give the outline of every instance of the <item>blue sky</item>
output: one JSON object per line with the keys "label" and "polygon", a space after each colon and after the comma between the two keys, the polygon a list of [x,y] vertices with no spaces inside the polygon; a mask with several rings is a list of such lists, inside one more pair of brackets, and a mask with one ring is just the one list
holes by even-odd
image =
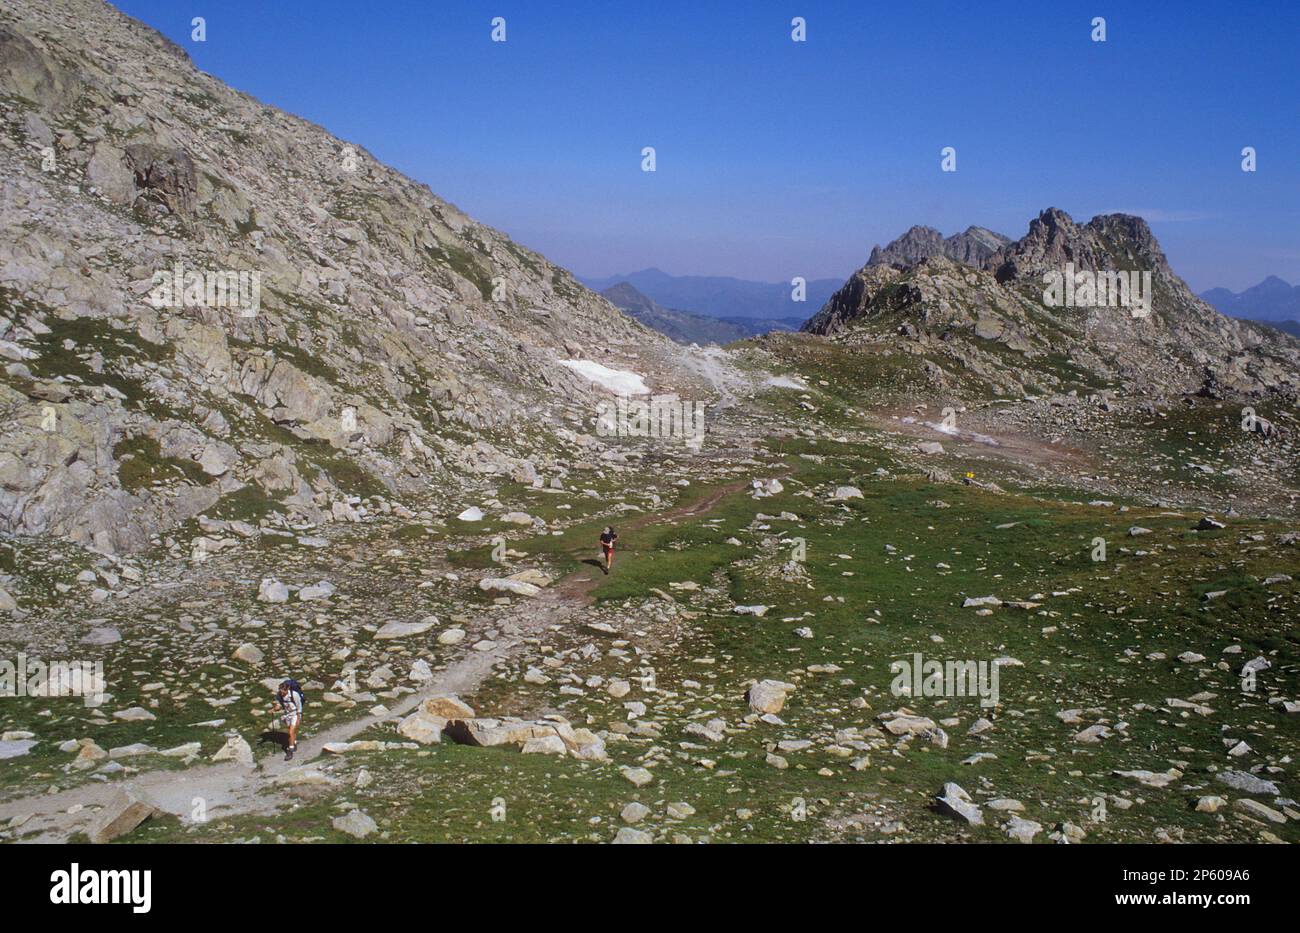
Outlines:
{"label": "blue sky", "polygon": [[[259,99],[310,119],[424,183],[466,211],[581,275],[607,275],[655,265],[673,274],[716,274],[770,280],[847,276],[864,262],[871,248],[919,222],[951,234],[975,223],[1018,238],[1040,209],[1057,205],[1079,220],[1117,209],[1146,215],[1176,270],[1198,291],[1217,284],[1240,290],[1273,273],[1300,282],[1300,3],[1105,2],[754,2],[585,0],[462,2],[322,0],[119,0],[114,4],[186,47],[199,67]],[[957,172],[940,172],[940,149],[957,148]],[[1259,171],[1241,172],[1241,148],[1258,150]],[[190,17],[206,17],[206,42],[190,41]],[[1107,42],[1090,41],[1092,17],[1107,18]],[[642,147],[656,147],[657,172],[641,172]],[[807,42],[790,41],[793,16],[807,20]],[[494,16],[506,19],[507,42],[489,39]]]}

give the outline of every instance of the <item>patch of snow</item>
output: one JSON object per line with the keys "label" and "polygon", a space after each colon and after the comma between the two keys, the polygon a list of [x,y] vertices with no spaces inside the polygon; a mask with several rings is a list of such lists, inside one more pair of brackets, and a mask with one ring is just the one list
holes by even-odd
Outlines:
{"label": "patch of snow", "polygon": [[640,375],[630,371],[613,369],[593,361],[581,360],[563,360],[560,364],[616,394],[633,396],[650,394],[650,390]]}
{"label": "patch of snow", "polygon": [[[976,432],[964,432],[954,426],[948,425],[941,422],[927,422],[920,422],[926,427],[943,434],[970,440],[985,446],[998,447],[999,443],[996,439],[988,435]],[[903,418],[902,423],[915,423],[915,419]]]}
{"label": "patch of snow", "polygon": [[925,426],[937,432],[952,436],[959,436],[960,432],[955,426],[946,424],[941,422],[924,422]]}

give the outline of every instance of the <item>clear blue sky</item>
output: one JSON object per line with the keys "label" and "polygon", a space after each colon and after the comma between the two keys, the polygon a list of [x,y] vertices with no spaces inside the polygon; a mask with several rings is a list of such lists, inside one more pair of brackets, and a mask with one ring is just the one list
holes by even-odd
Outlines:
{"label": "clear blue sky", "polygon": [[[673,274],[719,274],[767,280],[846,276],[864,262],[870,249],[920,222],[950,234],[976,223],[1018,238],[1041,208],[1059,206],[1079,220],[1117,209],[1146,215],[1175,267],[1196,288],[1249,286],[1271,273],[1300,282],[1300,3],[1090,2],[785,2],[514,0],[430,2],[426,0],[201,0],[117,0],[116,5],[186,47],[200,68],[264,101],[312,120],[421,181],[462,209],[581,275],[606,275],[655,265]],[[1247,144],[1258,150],[1259,172],[1242,173],[1239,152]],[[190,41],[190,17],[207,17],[207,42]],[[957,173],[940,172],[940,149],[957,148]],[[790,41],[791,17],[807,19],[808,42]],[[657,148],[657,173],[640,171],[643,146]],[[507,42],[489,41],[493,16],[506,17]],[[1108,42],[1090,41],[1091,19],[1107,19]]]}

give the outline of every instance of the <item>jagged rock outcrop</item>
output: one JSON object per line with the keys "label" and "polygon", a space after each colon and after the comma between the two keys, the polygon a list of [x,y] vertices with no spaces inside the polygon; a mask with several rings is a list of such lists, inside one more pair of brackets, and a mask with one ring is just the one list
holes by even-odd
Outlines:
{"label": "jagged rock outcrop", "polygon": [[[1122,385],[1136,394],[1152,396],[1198,393],[1215,396],[1256,397],[1271,393],[1293,398],[1300,389],[1300,343],[1266,328],[1224,317],[1194,295],[1171,268],[1145,220],[1129,215],[1102,215],[1078,225],[1064,212],[1052,207],[1033,220],[1025,236],[991,251],[955,249],[932,228],[915,228],[870,258],[802,329],[852,342],[891,341],[901,350],[923,356],[932,383],[950,386],[956,374],[976,380],[991,392],[1057,391],[1066,386]],[[1077,302],[1073,284],[1059,295],[1049,292],[1068,274],[1081,280]],[[1097,283],[1097,295],[1084,291],[1083,281]],[[1102,283],[1120,281],[1128,293]]]}
{"label": "jagged rock outcrop", "polygon": [[883,249],[878,245],[873,247],[867,265],[892,265],[906,268],[924,259],[941,256],[966,265],[981,266],[1011,241],[1007,237],[982,227],[972,226],[962,233],[945,238],[934,227],[914,226]]}

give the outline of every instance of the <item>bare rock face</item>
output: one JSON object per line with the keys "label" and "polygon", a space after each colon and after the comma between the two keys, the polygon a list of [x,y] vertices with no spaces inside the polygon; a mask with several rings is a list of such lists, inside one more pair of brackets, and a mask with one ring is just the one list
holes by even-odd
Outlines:
{"label": "bare rock face", "polygon": [[95,147],[85,169],[85,182],[114,204],[131,207],[141,201],[161,212],[189,216],[194,214],[198,201],[198,180],[194,161],[184,150],[148,143],[134,143],[122,149],[102,139]]}
{"label": "bare rock face", "polygon": [[133,203],[136,195],[136,187],[133,173],[127,163],[125,152],[109,143],[100,140],[93,149],[85,170],[85,183],[113,203],[127,207]]}
{"label": "bare rock face", "polygon": [[197,206],[198,188],[195,163],[183,149],[144,143],[129,145],[125,151],[126,160],[133,174],[135,185],[143,197],[161,204],[170,212],[188,216],[193,214]]}
{"label": "bare rock face", "polygon": [[75,91],[75,81],[27,37],[8,27],[0,26],[0,89],[33,102],[46,111],[61,109],[69,100]]}

